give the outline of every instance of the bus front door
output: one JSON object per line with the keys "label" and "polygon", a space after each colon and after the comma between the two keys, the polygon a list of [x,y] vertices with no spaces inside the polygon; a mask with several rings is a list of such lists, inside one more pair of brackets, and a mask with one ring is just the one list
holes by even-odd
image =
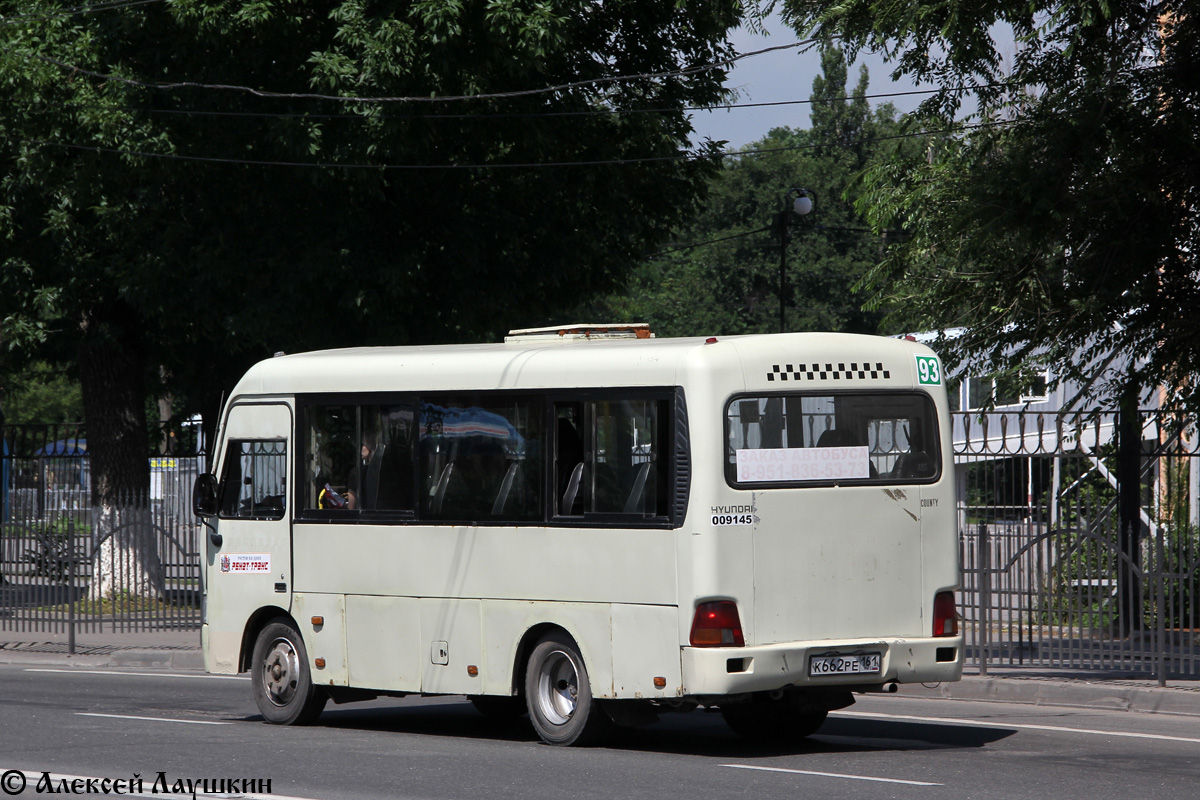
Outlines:
{"label": "bus front door", "polygon": [[226,424],[220,469],[218,537],[207,537],[205,569],[206,614],[202,637],[206,671],[220,673],[236,673],[247,620],[258,610],[272,606],[288,612],[292,590],[289,500],[292,482],[288,470],[293,411],[283,403],[243,403],[232,406]]}

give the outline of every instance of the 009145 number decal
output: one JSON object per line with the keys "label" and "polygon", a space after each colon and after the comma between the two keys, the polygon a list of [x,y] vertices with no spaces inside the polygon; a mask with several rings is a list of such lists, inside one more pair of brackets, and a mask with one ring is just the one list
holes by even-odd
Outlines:
{"label": "009145 number decal", "polygon": [[756,521],[754,513],[756,509],[753,505],[743,504],[736,505],[715,505],[710,507],[710,523],[713,527],[734,526],[747,526],[754,525]]}

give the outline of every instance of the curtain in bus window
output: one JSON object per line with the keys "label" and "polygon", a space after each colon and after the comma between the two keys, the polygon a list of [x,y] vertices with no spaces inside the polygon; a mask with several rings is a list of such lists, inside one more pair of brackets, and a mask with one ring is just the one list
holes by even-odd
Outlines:
{"label": "curtain in bus window", "polygon": [[286,444],[282,441],[233,440],[229,442],[224,463],[224,473],[221,486],[221,517],[228,518],[281,519],[285,510],[286,480]]}
{"label": "curtain in bus window", "polygon": [[375,509],[383,511],[412,511],[415,506],[414,445],[416,429],[415,410],[412,405],[381,405],[364,409],[372,423],[377,423],[376,449],[362,463],[361,479]]}
{"label": "curtain in bus window", "polygon": [[731,483],[797,485],[808,483],[871,481],[892,483],[934,481],[940,473],[936,413],[929,396],[915,392],[855,393],[777,395],[734,399],[727,408],[727,475]]}
{"label": "curtain in bus window", "polygon": [[533,398],[462,395],[426,399],[421,403],[419,424],[420,514],[422,518],[466,521],[489,520],[534,520],[542,517],[542,404]]}

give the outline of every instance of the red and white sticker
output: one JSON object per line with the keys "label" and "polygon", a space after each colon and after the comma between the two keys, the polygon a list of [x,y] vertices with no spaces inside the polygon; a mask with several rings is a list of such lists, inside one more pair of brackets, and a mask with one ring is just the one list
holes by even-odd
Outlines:
{"label": "red and white sticker", "polygon": [[221,573],[260,574],[271,573],[271,554],[222,554],[220,561]]}

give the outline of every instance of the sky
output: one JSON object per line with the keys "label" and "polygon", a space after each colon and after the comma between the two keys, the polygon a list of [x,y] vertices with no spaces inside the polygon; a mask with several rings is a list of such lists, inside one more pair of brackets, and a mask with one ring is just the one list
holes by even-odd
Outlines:
{"label": "sky", "polygon": [[[813,80],[820,72],[820,56],[815,48],[801,53],[802,48],[789,48],[743,59],[737,62],[729,74],[727,85],[740,93],[736,103],[771,103],[785,101],[807,100],[811,93]],[[809,127],[809,109],[807,103],[750,108],[694,112],[694,143],[709,138],[728,141],[728,148],[740,148],[765,136],[771,128],[782,126],[805,128]],[[739,54],[797,42],[799,37],[784,25],[777,15],[772,15],[764,22],[767,35],[755,34],[743,28],[734,32],[731,37]],[[866,63],[869,75],[869,92],[873,94],[912,91],[916,88],[909,80],[895,83],[890,79],[891,68],[879,56],[867,55],[860,58],[848,72],[848,92],[857,84],[859,65]],[[871,99],[871,106],[890,101],[902,112],[912,111],[926,95]]]}

